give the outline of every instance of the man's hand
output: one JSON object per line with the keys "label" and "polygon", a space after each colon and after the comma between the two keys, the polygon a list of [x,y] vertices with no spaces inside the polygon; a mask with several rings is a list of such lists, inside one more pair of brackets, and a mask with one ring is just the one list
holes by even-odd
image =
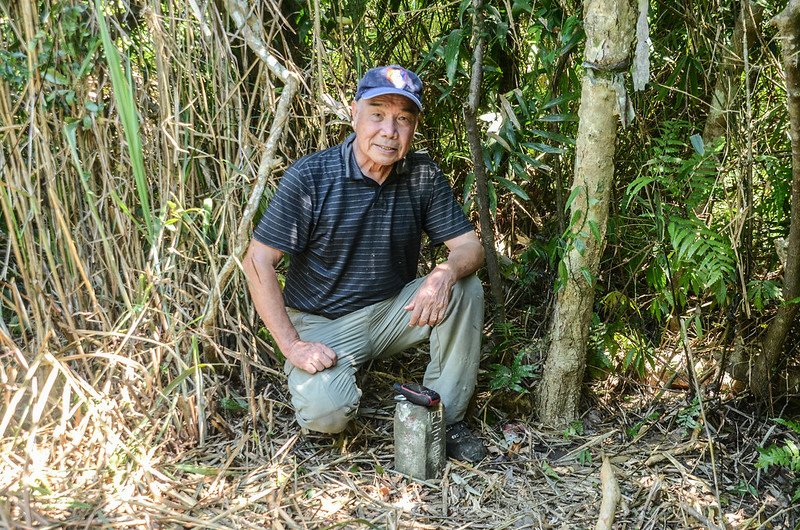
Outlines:
{"label": "man's hand", "polygon": [[294,366],[312,374],[322,371],[335,365],[337,360],[336,353],[330,348],[323,343],[315,342],[308,342],[296,339],[287,350],[283,352],[286,357]]}
{"label": "man's hand", "polygon": [[444,317],[449,303],[452,286],[457,282],[451,270],[445,265],[440,265],[435,268],[426,278],[417,291],[413,299],[404,309],[411,312],[409,326],[433,326],[439,323]]}

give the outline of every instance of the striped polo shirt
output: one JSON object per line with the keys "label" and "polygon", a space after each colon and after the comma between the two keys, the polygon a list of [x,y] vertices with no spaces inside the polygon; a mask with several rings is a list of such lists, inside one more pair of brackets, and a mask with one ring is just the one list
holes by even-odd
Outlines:
{"label": "striped polo shirt", "polygon": [[254,231],[254,239],[291,256],[283,293],[286,306],[333,319],[393,296],[416,277],[422,234],[426,233],[434,245],[474,230],[454,198],[452,189],[437,165],[425,154],[409,153],[404,162],[397,163],[382,186],[363,175],[355,160],[352,145],[355,135],[351,134],[343,144],[303,157],[287,169],[269,206]]}

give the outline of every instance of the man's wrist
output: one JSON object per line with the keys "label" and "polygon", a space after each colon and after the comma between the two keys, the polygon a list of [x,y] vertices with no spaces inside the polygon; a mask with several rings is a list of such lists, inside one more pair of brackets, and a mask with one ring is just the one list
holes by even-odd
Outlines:
{"label": "man's wrist", "polygon": [[445,274],[448,280],[449,287],[452,287],[458,280],[457,274],[452,266],[448,262],[444,262],[437,265],[434,269],[434,271],[438,271],[443,274]]}
{"label": "man's wrist", "polygon": [[285,357],[289,358],[289,352],[293,351],[294,347],[300,340],[299,336],[294,337],[287,340],[276,341],[278,346]]}

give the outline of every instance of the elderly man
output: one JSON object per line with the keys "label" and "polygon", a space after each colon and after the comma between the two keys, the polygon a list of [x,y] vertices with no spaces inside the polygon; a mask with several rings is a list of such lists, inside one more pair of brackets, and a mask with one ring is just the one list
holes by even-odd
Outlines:
{"label": "elderly man", "polygon": [[[396,353],[429,339],[430,356],[422,383],[441,394],[447,427],[446,446],[449,457],[476,462],[486,455],[482,442],[468,428],[462,419],[476,384],[483,319],[483,290],[474,272],[483,264],[483,248],[473,228],[454,199],[453,192],[438,166],[427,155],[408,152],[422,111],[422,83],[416,74],[398,65],[370,69],[359,82],[351,108],[353,133],[340,145],[301,158],[287,170],[272,201],[256,229],[243,264],[255,308],[286,358],[285,370],[297,420],[302,427],[324,433],[339,433],[356,413],[361,396],[354,373],[372,358]],[[447,260],[437,265],[427,276],[416,278],[423,231],[434,245],[444,243],[448,250]],[[275,271],[284,253],[291,257],[283,291]]]}

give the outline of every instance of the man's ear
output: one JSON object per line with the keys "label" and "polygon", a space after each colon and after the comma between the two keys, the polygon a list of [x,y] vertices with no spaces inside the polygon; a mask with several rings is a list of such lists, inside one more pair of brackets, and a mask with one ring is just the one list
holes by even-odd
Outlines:
{"label": "man's ear", "polygon": [[357,102],[354,100],[351,104],[351,111],[350,115],[351,119],[351,125],[355,125],[354,124],[357,114]]}

